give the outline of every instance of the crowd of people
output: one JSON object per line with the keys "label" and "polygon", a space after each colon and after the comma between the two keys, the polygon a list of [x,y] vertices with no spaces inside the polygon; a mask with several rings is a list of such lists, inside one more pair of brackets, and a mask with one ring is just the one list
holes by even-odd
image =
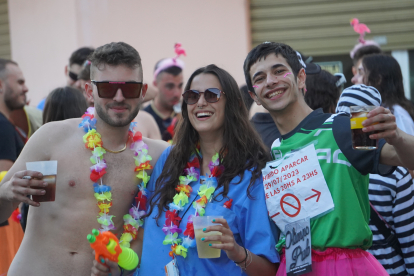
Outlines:
{"label": "crowd of people", "polygon": [[[0,58],[0,173],[0,250],[8,253],[1,263],[0,275],[153,275],[286,275],[301,265],[308,275],[414,275],[414,191],[412,179],[414,166],[414,105],[405,97],[400,66],[394,58],[383,53],[377,44],[367,41],[356,46],[351,53],[354,63],[352,85],[342,90],[346,81],[341,73],[334,75],[305,60],[302,54],[283,43],[265,42],[249,51],[243,66],[246,83],[241,89],[227,71],[213,64],[194,70],[187,81],[183,79],[184,62],[178,57],[161,59],[155,66],[153,73],[153,92],[144,81],[141,58],[137,50],[124,42],[109,43],[95,49],[84,47],[73,52],[65,71],[67,85],[52,90],[33,112],[26,103],[27,88],[23,74],[16,62]],[[113,260],[95,255],[86,237],[96,227],[102,232],[109,231],[116,235],[122,248],[130,248],[139,256],[139,265],[134,269],[126,269]],[[361,123],[362,132],[378,142],[376,148],[368,151],[354,149],[351,137],[350,106],[376,106]],[[40,171],[26,170],[26,162],[57,160],[56,195],[53,202],[36,202],[32,196],[45,195],[48,184]],[[325,210],[321,207],[305,208],[309,178],[317,177],[317,186],[327,192],[314,198],[321,206],[333,206]],[[217,258],[200,258],[198,250],[199,242],[221,251]],[[210,225],[200,230],[206,235],[199,239],[193,222],[200,217],[214,217]],[[291,246],[309,234],[308,249],[293,254]],[[302,238],[293,237],[287,229],[306,224]],[[292,216],[284,203],[299,211]],[[303,170],[312,167],[312,173],[302,174]],[[297,198],[298,208],[288,197]]]}

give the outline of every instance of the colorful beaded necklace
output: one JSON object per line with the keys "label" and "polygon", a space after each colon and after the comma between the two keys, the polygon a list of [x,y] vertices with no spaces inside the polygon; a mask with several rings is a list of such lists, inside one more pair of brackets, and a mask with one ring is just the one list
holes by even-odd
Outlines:
{"label": "colorful beaded necklace", "polygon": [[[103,143],[101,139],[101,135],[96,131],[96,120],[94,117],[94,108],[90,107],[82,117],[83,119],[79,126],[87,133],[82,137],[86,148],[92,150],[92,155],[89,160],[94,165],[90,167],[90,179],[94,182],[93,187],[95,197],[100,211],[97,221],[101,225],[100,232],[116,229],[112,220],[114,216],[109,214],[109,210],[112,205],[112,200],[111,187],[103,184],[102,178],[106,173],[107,166],[103,155],[107,152],[103,148]],[[145,170],[153,169],[150,163],[152,159],[148,152],[148,146],[142,141],[142,134],[138,131],[134,133],[135,122],[130,124],[127,143],[131,142],[130,149],[134,151],[134,157],[136,166],[134,171],[138,172],[136,176],[143,181],[138,185],[139,191],[138,195],[135,199],[135,205],[130,208],[129,213],[123,216],[124,223],[123,228],[124,230],[120,238],[120,245],[126,247],[130,247],[130,242],[136,238],[139,227],[143,225],[143,221],[141,218],[146,212],[146,199],[147,193],[146,186],[150,178]]]}
{"label": "colorful beaded necklace", "polygon": [[[196,154],[193,153],[183,172],[183,175],[179,177],[179,183],[175,189],[177,192],[173,199],[173,202],[169,204],[169,209],[165,215],[166,219],[165,224],[162,230],[166,236],[163,242],[164,245],[171,245],[171,250],[168,255],[173,258],[176,255],[186,258],[188,249],[190,247],[195,247],[196,244],[192,216],[204,216],[207,203],[210,201],[218,184],[216,177],[220,176],[224,169],[223,165],[219,165],[219,154],[216,153],[209,164],[209,168],[211,172],[211,176],[199,176],[200,165],[199,160]],[[198,181],[199,177],[205,183],[201,185],[197,193],[201,198],[192,203],[192,205],[195,210],[195,214],[188,217],[185,231],[183,232],[184,238],[179,238],[177,235],[183,231],[178,227],[182,218],[178,216],[178,211],[182,211],[189,202],[189,197],[192,192],[192,187],[188,184]]]}

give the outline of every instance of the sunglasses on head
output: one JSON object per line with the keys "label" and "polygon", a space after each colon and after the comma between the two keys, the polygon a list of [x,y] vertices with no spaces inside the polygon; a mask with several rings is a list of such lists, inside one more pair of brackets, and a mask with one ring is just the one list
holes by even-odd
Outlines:
{"label": "sunglasses on head", "polygon": [[195,90],[188,90],[183,93],[183,98],[185,103],[189,105],[191,105],[197,103],[200,97],[200,93],[204,93],[204,98],[207,102],[211,103],[215,103],[216,102],[220,99],[221,93],[226,94],[217,88],[209,88],[202,92]]}
{"label": "sunglasses on head", "polygon": [[70,71],[69,72],[68,74],[70,78],[71,79],[76,82],[78,79],[78,74],[74,73]]}
{"label": "sunglasses on head", "polygon": [[97,81],[91,80],[92,83],[96,85],[98,92],[99,97],[102,98],[114,98],[119,88],[121,90],[124,98],[139,98],[141,94],[141,91],[143,84],[142,82],[135,82],[131,81],[125,82],[100,81]]}

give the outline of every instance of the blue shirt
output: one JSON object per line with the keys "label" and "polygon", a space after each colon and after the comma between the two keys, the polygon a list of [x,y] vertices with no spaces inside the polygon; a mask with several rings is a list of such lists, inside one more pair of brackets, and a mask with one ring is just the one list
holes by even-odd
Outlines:
{"label": "blue shirt", "polygon": [[[237,185],[241,178],[235,177],[231,182],[227,198],[219,196],[217,200],[207,203],[205,216],[221,215],[226,219],[238,244],[245,247],[255,254],[266,258],[273,263],[279,262],[279,256],[275,249],[275,239],[273,235],[267,213],[264,190],[261,178],[257,180],[250,192],[252,199],[247,196],[247,189],[252,175],[249,171],[245,171],[242,181]],[[152,214],[146,220],[144,226],[144,237],[142,257],[139,275],[156,275],[165,276],[164,266],[173,259],[168,254],[171,250],[171,245],[162,245],[165,235],[161,230],[165,222],[165,211],[158,221],[158,227],[155,218],[158,212],[156,207]],[[191,275],[247,275],[229,259],[223,250],[220,258],[204,259],[199,259],[196,247],[188,249],[186,258],[177,255],[177,260],[180,276]],[[155,167],[147,187],[151,195],[154,190],[156,180],[160,174],[171,149],[167,148],[160,157]],[[183,215],[185,211],[189,207],[180,224],[180,229],[185,230],[189,214],[195,214],[195,210],[189,203],[184,206],[184,210],[179,212],[179,216]],[[190,183],[193,189],[188,202],[193,201],[200,186],[200,181]],[[229,198],[233,199],[232,206],[229,210],[222,206]],[[222,191],[222,187],[215,192],[216,195]]]}

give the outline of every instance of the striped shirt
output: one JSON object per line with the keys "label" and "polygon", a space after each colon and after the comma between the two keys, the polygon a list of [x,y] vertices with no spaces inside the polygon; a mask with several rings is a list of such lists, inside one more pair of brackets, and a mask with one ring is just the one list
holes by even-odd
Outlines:
{"label": "striped shirt", "polygon": [[369,199],[377,211],[392,229],[399,241],[404,256],[400,256],[393,247],[389,246],[378,248],[377,244],[381,244],[385,243],[385,238],[378,230],[375,225],[370,224],[369,226],[373,233],[373,246],[378,249],[368,251],[375,256],[384,267],[390,275],[414,275],[414,190],[411,176],[405,168],[398,167],[391,176],[385,177],[374,174],[370,174],[369,193]]}
{"label": "striped shirt", "polygon": [[[370,222],[369,226],[373,234],[373,245],[376,249],[368,250],[384,267],[391,276],[396,275],[414,275],[414,191],[412,178],[408,171],[404,168],[398,167],[392,175],[386,177],[375,174],[370,174],[369,193],[369,200],[374,207],[391,228],[396,235],[401,246],[403,256],[399,255],[392,246],[378,246],[378,244],[385,244],[385,237],[378,231],[377,227]],[[372,105],[379,106],[381,103],[381,97],[378,91],[373,87],[362,85],[354,85],[344,90],[340,97],[337,105],[336,112],[343,112],[350,115],[349,106],[366,105]],[[397,119],[397,126],[412,135],[410,132],[406,122],[402,126]],[[402,114],[395,114],[396,118],[400,118]],[[394,106],[394,112],[399,110]],[[413,125],[411,118],[409,118],[412,124]]]}

